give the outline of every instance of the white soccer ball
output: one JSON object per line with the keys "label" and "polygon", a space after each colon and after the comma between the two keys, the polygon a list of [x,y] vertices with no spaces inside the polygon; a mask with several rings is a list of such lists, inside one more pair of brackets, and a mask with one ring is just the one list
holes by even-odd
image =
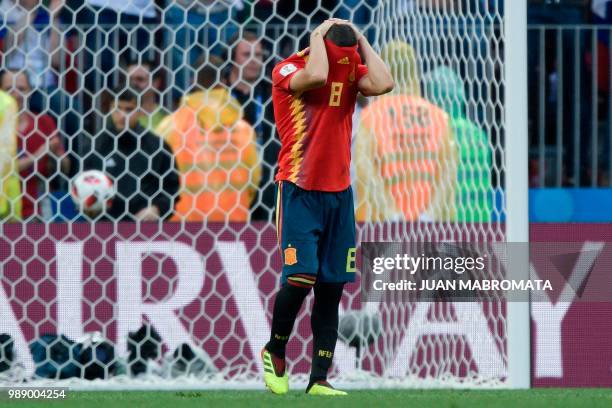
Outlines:
{"label": "white soccer ball", "polygon": [[76,206],[82,211],[94,212],[96,213],[101,212],[110,207],[115,193],[113,182],[106,174],[98,170],[87,170],[75,177],[72,182],[71,189],[71,196]]}

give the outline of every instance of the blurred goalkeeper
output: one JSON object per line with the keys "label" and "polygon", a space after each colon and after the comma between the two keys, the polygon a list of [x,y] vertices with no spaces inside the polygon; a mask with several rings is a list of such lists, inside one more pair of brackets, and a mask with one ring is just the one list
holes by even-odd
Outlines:
{"label": "blurred goalkeeper", "polygon": [[[310,379],[306,392],[315,395],[346,395],[341,391],[336,390],[326,381],[337,339],[338,309],[344,284],[355,280],[355,248],[356,242],[354,208],[350,177],[352,118],[358,92],[368,96],[384,94],[392,90],[393,81],[388,69],[364,37],[347,20],[329,19],[319,26],[310,34],[310,47],[288,58],[276,65],[272,73],[273,87],[272,94],[275,118],[282,146],[279,156],[279,169],[276,177],[277,185],[276,223],[283,264],[281,288],[276,297],[273,313],[271,338],[262,351],[265,384],[273,393],[282,394],[288,392],[288,378],[285,360],[285,349],[298,313],[306,296],[313,287],[315,299],[311,317],[311,326],[313,334],[313,353]],[[358,46],[364,56],[366,64],[361,63]]]}

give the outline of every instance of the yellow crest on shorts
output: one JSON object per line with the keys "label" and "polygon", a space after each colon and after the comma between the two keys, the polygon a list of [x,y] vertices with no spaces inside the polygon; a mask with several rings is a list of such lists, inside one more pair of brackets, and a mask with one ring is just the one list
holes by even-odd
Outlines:
{"label": "yellow crest on shorts", "polygon": [[296,248],[290,247],[289,247],[284,250],[284,253],[285,265],[293,265],[297,263],[297,252]]}

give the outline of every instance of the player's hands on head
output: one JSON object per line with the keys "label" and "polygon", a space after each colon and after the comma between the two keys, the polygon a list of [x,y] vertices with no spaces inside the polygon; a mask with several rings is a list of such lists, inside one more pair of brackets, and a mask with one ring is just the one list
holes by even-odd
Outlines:
{"label": "player's hands on head", "polygon": [[319,34],[323,37],[325,36],[331,27],[335,24],[346,24],[348,20],[344,20],[335,18],[331,18],[326,20],[316,28],[313,31],[311,35],[312,36]]}
{"label": "player's hands on head", "polygon": [[316,33],[320,33],[323,38],[332,26],[336,24],[343,25],[348,25],[354,32],[359,43],[366,38],[357,27],[350,21],[342,19],[335,18],[331,18],[326,20],[314,30],[313,29],[312,36]]}

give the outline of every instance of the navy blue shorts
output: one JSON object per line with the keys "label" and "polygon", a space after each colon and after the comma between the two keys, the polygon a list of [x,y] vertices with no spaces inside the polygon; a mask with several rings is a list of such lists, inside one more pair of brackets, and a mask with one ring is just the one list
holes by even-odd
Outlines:
{"label": "navy blue shorts", "polygon": [[356,255],[356,234],[353,196],[351,188],[338,192],[307,191],[290,182],[280,180],[277,184],[276,224],[283,264],[282,275],[282,283],[286,283],[288,277],[297,274],[316,276],[316,281],[329,283],[354,282],[356,271],[355,259]]}

